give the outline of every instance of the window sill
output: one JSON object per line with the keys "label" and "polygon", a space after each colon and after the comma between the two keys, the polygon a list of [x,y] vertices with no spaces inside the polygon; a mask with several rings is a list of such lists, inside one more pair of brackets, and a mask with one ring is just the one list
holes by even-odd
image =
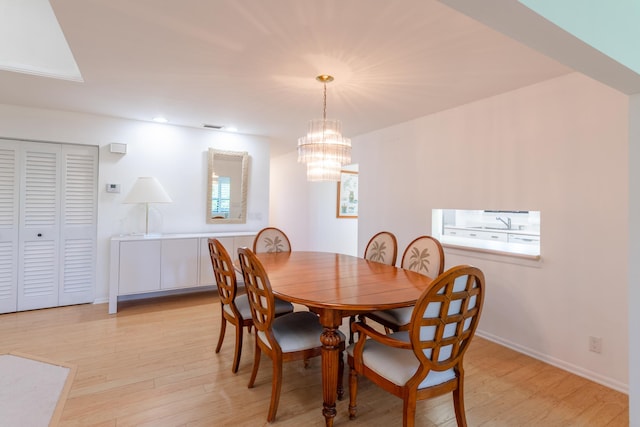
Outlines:
{"label": "window sill", "polygon": [[499,242],[495,242],[477,239],[479,240],[450,236],[440,236],[439,239],[444,248],[451,249],[467,256],[469,252],[475,252],[479,254],[485,254],[495,256],[494,260],[499,261],[508,258],[521,261],[527,264],[535,265],[539,263],[541,259],[538,246],[532,245],[513,243]]}

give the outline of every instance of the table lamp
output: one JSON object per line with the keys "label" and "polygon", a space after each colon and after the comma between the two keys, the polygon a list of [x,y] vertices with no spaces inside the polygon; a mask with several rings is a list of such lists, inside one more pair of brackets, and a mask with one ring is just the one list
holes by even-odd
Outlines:
{"label": "table lamp", "polygon": [[145,235],[149,235],[149,203],[171,203],[172,200],[155,177],[139,177],[125,198],[123,203],[145,203],[146,214],[145,219]]}

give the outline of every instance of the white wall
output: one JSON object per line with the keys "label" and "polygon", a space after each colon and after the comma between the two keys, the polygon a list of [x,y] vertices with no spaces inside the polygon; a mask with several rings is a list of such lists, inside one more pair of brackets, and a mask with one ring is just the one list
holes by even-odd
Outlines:
{"label": "white wall", "polygon": [[[106,301],[108,294],[109,239],[113,235],[144,231],[144,207],[140,205],[129,205],[121,203],[138,176],[156,176],[172,199],[174,203],[151,205],[149,232],[175,233],[196,232],[256,231],[268,224],[269,206],[269,140],[265,138],[225,133],[207,130],[56,111],[31,109],[0,104],[0,137],[93,145],[100,146],[98,221],[98,245],[96,301]],[[232,151],[247,151],[250,155],[247,224],[206,224],[206,198],[207,152],[209,147]],[[111,141],[127,144],[127,155],[110,153],[108,145]],[[121,194],[105,193],[106,183],[122,184]]]}
{"label": "white wall", "polygon": [[[297,163],[297,153],[293,151],[286,154],[273,157],[271,161],[271,194],[270,219],[271,225],[283,229],[289,237],[294,250],[309,250],[342,253],[357,256],[357,246],[358,220],[353,218],[337,218],[337,184],[333,182],[307,182],[305,165]],[[357,171],[357,165],[350,165],[343,169]]]}
{"label": "white wall", "polygon": [[[628,192],[627,97],[580,74],[569,75],[355,138],[353,156],[360,169],[360,192],[359,247],[363,248],[369,236],[382,229],[393,231],[398,238],[400,255],[411,239],[421,234],[431,234],[431,210],[435,208],[527,210],[541,210],[541,262],[533,265],[514,263],[512,258],[480,256],[476,253],[446,251],[447,268],[455,264],[470,263],[482,268],[487,278],[487,296],[479,331],[482,335],[625,392],[628,383],[627,288]],[[588,351],[588,336],[602,337],[603,350],[600,355]]]}
{"label": "white wall", "polygon": [[271,158],[270,179],[270,225],[282,229],[288,236],[294,250],[311,250],[309,221],[310,203],[310,196],[306,180],[306,171],[303,165],[297,163],[297,155],[294,151],[284,155],[276,156]]}

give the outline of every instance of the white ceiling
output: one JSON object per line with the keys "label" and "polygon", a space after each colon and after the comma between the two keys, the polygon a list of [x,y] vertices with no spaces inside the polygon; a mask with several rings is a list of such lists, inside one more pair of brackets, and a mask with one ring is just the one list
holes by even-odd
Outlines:
{"label": "white ceiling", "polygon": [[0,70],[0,103],[89,113],[147,121],[161,113],[173,124],[200,127],[204,124],[236,126],[240,132],[268,136],[292,149],[306,130],[307,120],[322,116],[322,85],[314,80],[317,74],[332,74],[336,80],[328,86],[327,117],[341,119],[345,136],[354,136],[565,74],[572,70],[434,0],[157,0],[50,0],[85,82],[73,82]]}
{"label": "white ceiling", "polygon": [[48,0],[28,0],[24,1],[0,0],[0,69],[65,79],[82,82],[79,70],[50,4]]}

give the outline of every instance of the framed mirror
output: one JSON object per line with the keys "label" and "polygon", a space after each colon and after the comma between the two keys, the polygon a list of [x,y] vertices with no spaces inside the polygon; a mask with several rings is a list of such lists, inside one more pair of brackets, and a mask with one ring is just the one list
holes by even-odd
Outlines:
{"label": "framed mirror", "polygon": [[248,177],[249,157],[247,152],[222,151],[209,148],[208,152],[207,197],[207,223],[215,224],[224,223],[246,223]]}

